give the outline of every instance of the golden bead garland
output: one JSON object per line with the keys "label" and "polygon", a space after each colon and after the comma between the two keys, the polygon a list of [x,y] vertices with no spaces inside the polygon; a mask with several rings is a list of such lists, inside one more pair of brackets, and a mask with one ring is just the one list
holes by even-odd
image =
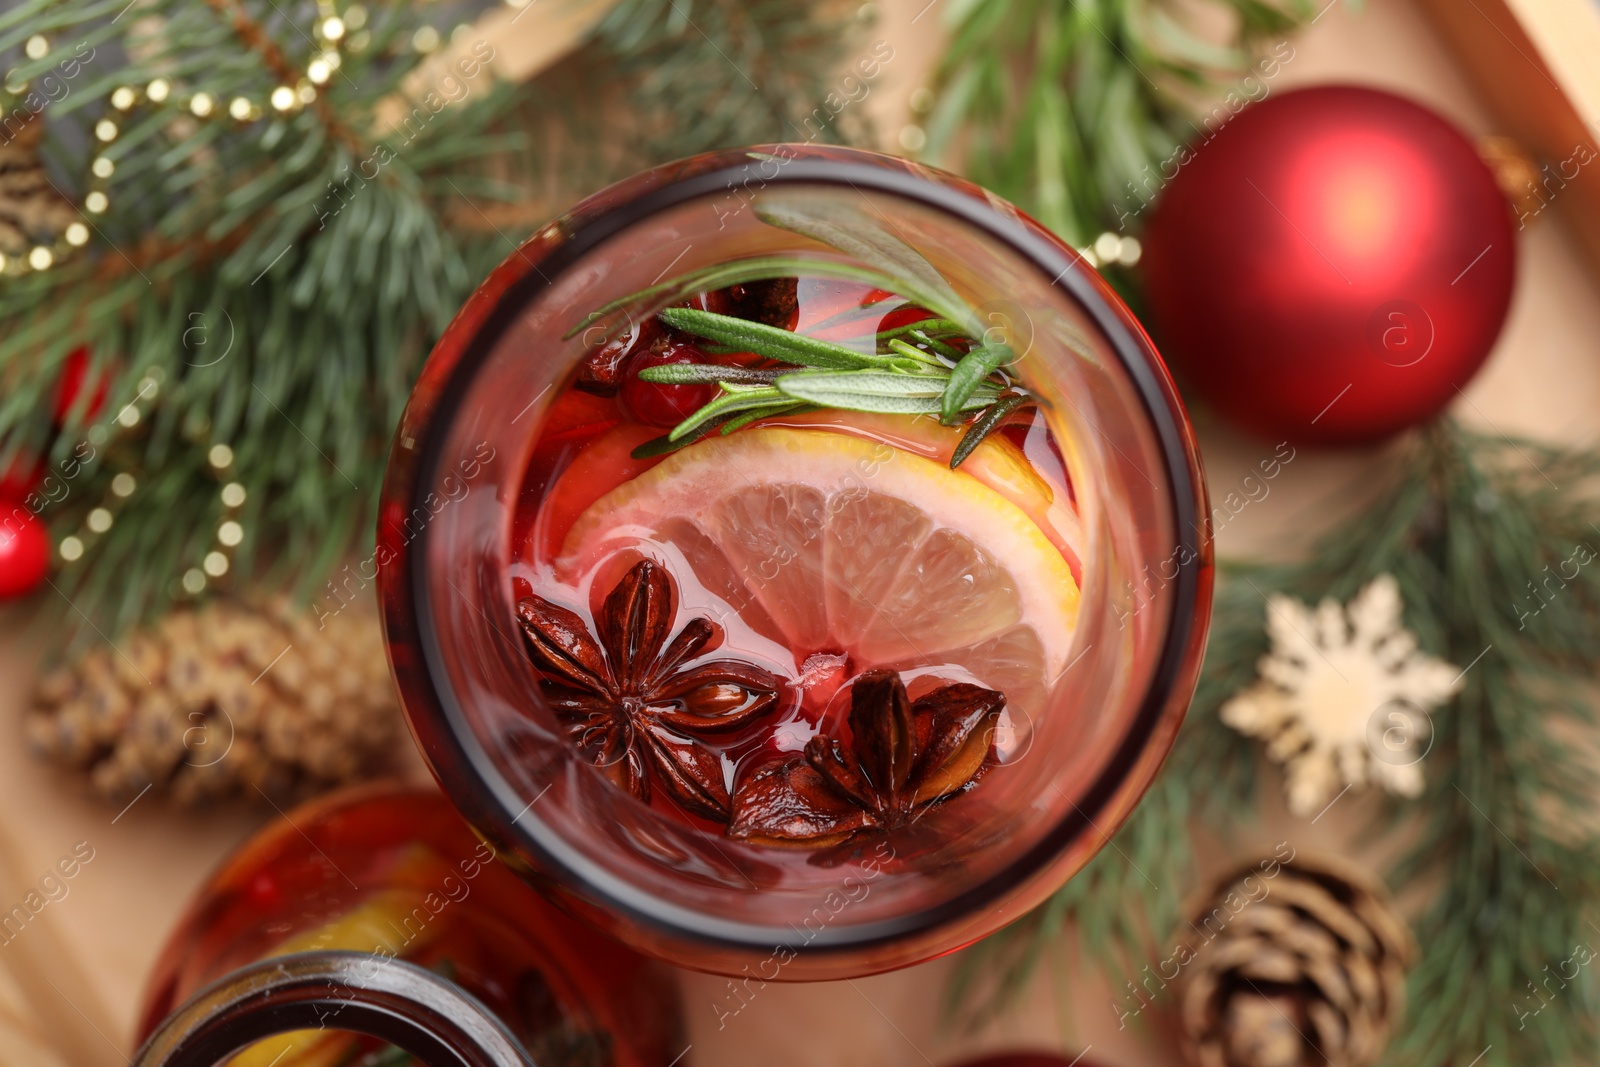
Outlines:
{"label": "golden bead garland", "polygon": [[[97,122],[91,131],[98,150],[91,159],[82,210],[88,218],[104,215],[111,207],[110,187],[117,165],[115,148],[127,116],[141,105],[173,109],[176,113],[198,120],[230,120],[241,127],[270,115],[289,116],[316,102],[320,86],[326,85],[341,67],[345,54],[362,53],[371,43],[370,33],[364,28],[369,14],[362,4],[351,4],[341,12],[332,0],[318,0],[318,16],[312,30],[317,49],[294,84],[278,84],[262,99],[240,94],[224,101],[203,90],[189,90],[162,76],[141,85],[116,86],[108,96],[111,112]],[[65,227],[52,244],[36,244],[24,254],[0,255],[0,276],[15,276],[46,271],[68,262],[91,239],[90,225],[76,220]],[[436,27],[425,25],[417,29],[409,41],[409,49],[419,56],[433,52],[445,41]],[[23,46],[28,59],[39,60],[51,55],[51,42],[44,34],[34,34]],[[8,80],[4,90],[17,97],[28,91],[29,82]],[[532,0],[503,0],[508,8],[526,7]],[[453,29],[452,37],[471,28],[464,22]]]}
{"label": "golden bead garland", "polygon": [[[137,474],[128,470],[120,470],[112,477],[109,497],[88,512],[78,530],[62,538],[55,547],[62,564],[72,564],[83,558],[91,544],[114,525],[117,510],[138,488]],[[162,370],[152,367],[141,380],[136,396],[122,407],[111,421],[111,428],[119,432],[131,430],[143,421],[159,395]],[[86,435],[89,444],[98,448],[106,443],[109,429],[102,424],[90,428]]]}

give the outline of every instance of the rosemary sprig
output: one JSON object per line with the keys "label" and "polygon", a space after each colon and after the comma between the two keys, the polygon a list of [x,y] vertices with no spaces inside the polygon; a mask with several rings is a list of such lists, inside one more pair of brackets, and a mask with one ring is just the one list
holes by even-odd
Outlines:
{"label": "rosemary sprig", "polygon": [[760,419],[780,415],[800,414],[818,409],[817,405],[801,402],[794,402],[750,411],[736,417],[723,424],[720,429],[721,435],[728,435],[745,426]]}
{"label": "rosemary sprig", "polygon": [[[1007,416],[1035,398],[994,373],[1013,357],[1009,348],[961,339],[974,348],[968,353],[917,330],[906,333],[928,346],[920,349],[891,329],[879,343],[884,352],[862,353],[842,345],[761,323],[693,308],[669,307],[657,313],[663,324],[715,344],[723,353],[744,352],[784,366],[764,368],[708,364],[662,364],[639,371],[640,380],[665,385],[716,384],[722,392],[666,434],[634,450],[635,459],[661,455],[699,439],[718,426],[724,436],[763,418],[818,407],[874,413],[938,416],[948,425],[974,412],[981,412],[952,455],[951,468],[958,467]],[[936,318],[933,329],[946,334],[954,321]]]}
{"label": "rosemary sprig", "polygon": [[[725,435],[766,417],[819,406],[866,412],[937,416],[948,426],[975,412],[982,413],[964,436],[950,463],[956,468],[1011,412],[1036,399],[998,371],[1014,358],[1010,348],[982,343],[975,335],[976,312],[924,255],[896,234],[874,210],[824,199],[804,204],[779,200],[760,204],[755,212],[762,221],[814,241],[851,260],[814,255],[761,256],[696,269],[603,305],[566,333],[567,338],[600,319],[629,307],[672,305],[693,294],[751,282],[805,276],[854,281],[897,296],[896,307],[924,308],[931,317],[873,334],[873,352],[758,322],[689,307],[666,306],[656,314],[667,327],[699,338],[710,355],[735,356],[742,351],[779,365],[759,368],[708,364],[669,364],[642,369],[640,380],[669,385],[716,384],[722,392],[662,437],[634,450],[637,458],[662,454],[697,439],[718,426]],[[826,321],[841,326],[871,319],[864,308],[843,310]]]}
{"label": "rosemary sprig", "polygon": [[669,454],[696,442],[713,431],[733,420],[729,418],[713,418],[701,425],[699,429],[675,439],[666,434],[646,442],[632,450],[631,455],[633,459],[644,459]]}
{"label": "rosemary sprig", "polygon": [[[878,371],[839,372],[803,371],[782,376],[776,383],[777,389],[788,396],[828,407],[866,412],[915,415],[936,414],[942,412],[948,377],[939,375],[915,375]],[[991,387],[980,387],[968,396],[961,410],[979,411],[999,398],[999,390]]]}
{"label": "rosemary sprig", "polygon": [[926,345],[931,350],[954,362],[960,361],[963,353],[938,337],[925,333],[920,330],[913,330],[911,336],[917,341]]}
{"label": "rosemary sprig", "polygon": [[968,401],[994,372],[1015,358],[1010,346],[985,344],[974,349],[963,357],[950,374],[948,387],[944,393],[940,413],[942,421],[952,424],[966,407]]}
{"label": "rosemary sprig", "polygon": [[878,342],[883,345],[892,339],[914,336],[926,341],[934,337],[943,337],[948,336],[961,337],[965,336],[965,331],[961,325],[948,319],[930,318],[881,331],[877,335]]}
{"label": "rosemary sprig", "polygon": [[1033,399],[1027,393],[1014,392],[1001,397],[985,409],[981,415],[973,422],[958,444],[952,455],[950,465],[953,470],[969,456],[988,435],[1001,425],[1005,418]]}
{"label": "rosemary sprig", "polygon": [[[945,372],[951,370],[950,365],[944,363],[900,339],[896,338],[888,342],[888,347],[899,353],[905,358],[938,372]],[[959,360],[961,354],[957,351],[955,359]]]}
{"label": "rosemary sprig", "polygon": [[722,415],[788,403],[791,399],[777,388],[764,386],[734,387],[737,391],[727,392],[703,406],[671,430],[667,436],[669,441],[677,441],[698,429],[709,420]]}
{"label": "rosemary sprig", "polygon": [[761,369],[709,364],[663,364],[640,370],[640,379],[652,383],[674,385],[707,384],[770,385],[776,382],[778,378],[791,371],[784,369]]}
{"label": "rosemary sprig", "polygon": [[734,285],[804,275],[857,282],[877,288],[892,289],[896,282],[889,274],[857,264],[822,258],[791,256],[763,256],[712,265],[694,270],[619,298],[599,307],[567,331],[562,339],[569,339],[603,318],[628,307],[649,304],[672,304],[699,292],[710,291]]}
{"label": "rosemary sprig", "polygon": [[766,324],[697,309],[671,307],[663,309],[657,315],[666,325],[731,347],[783,362],[824,369],[849,370],[888,366],[891,360],[881,356],[864,354],[835,343],[810,337]]}

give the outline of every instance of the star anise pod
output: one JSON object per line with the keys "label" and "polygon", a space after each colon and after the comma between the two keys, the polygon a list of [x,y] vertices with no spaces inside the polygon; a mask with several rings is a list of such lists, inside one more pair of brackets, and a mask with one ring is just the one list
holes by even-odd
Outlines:
{"label": "star anise pod", "polygon": [[693,617],[668,641],[676,609],[676,591],[670,575],[659,563],[646,559],[632,567],[605,600],[596,620],[597,638],[576,613],[537,596],[521,599],[516,610],[541,679],[541,690],[575,746],[606,776],[644,802],[651,798],[652,780],[687,810],[718,821],[728,818],[730,805],[721,758],[695,738],[733,731],[776,705],[780,683],[774,675],[750,663],[730,659],[710,661],[685,669],[686,662],[718,646],[722,632],[706,617]]}
{"label": "star anise pod", "polygon": [[729,836],[765,843],[831,845],[866,830],[891,830],[910,824],[934,805],[971,785],[983,771],[992,745],[992,726],[1006,702],[1002,693],[971,684],[950,684],[911,701],[897,672],[880,669],[863,674],[853,683],[849,721],[852,736],[848,747],[836,739],[813,737],[802,755],[767,764],[754,773],[735,793]]}

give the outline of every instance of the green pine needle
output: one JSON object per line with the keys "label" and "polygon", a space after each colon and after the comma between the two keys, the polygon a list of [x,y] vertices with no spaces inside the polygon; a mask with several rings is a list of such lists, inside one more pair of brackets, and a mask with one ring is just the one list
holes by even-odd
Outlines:
{"label": "green pine needle", "polygon": [[[1214,89],[1219,97],[1248,75],[1253,96],[1269,92],[1285,61],[1265,45],[1316,15],[1323,4],[1309,0],[1202,0],[1199,7],[1214,9],[1217,19],[1193,18],[1179,6],[1127,0],[1079,0],[1066,6],[1047,0],[987,0],[950,6],[944,15],[952,38],[935,73],[936,104],[925,121],[927,162],[959,168],[966,177],[1018,204],[1075,247],[1087,247],[1102,231],[1130,232],[1157,191],[1175,171],[1180,145],[1211,133],[1231,111],[1201,113],[1192,106],[1195,89]],[[1222,47],[1213,44],[1212,23],[1232,24],[1234,38]]]}

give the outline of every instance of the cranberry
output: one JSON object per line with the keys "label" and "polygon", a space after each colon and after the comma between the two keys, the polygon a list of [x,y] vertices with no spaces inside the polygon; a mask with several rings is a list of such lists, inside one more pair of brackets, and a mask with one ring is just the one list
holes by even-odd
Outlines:
{"label": "cranberry", "polygon": [[672,364],[705,363],[710,361],[707,355],[696,346],[688,344],[670,344],[661,350],[642,353],[633,359],[623,375],[620,400],[623,408],[639,422],[662,427],[674,427],[715,396],[716,388],[713,384],[669,385],[640,380],[639,372],[648,367]]}
{"label": "cranberry", "polygon": [[633,320],[628,327],[600,344],[582,363],[575,386],[579,390],[601,396],[612,396],[617,393],[627,362],[636,353],[650,347],[661,335],[661,327],[652,315],[651,317]]}
{"label": "cranberry", "polygon": [[681,304],[683,307],[725,315],[729,314],[732,309],[733,303],[729,293],[726,289],[698,292]]}

